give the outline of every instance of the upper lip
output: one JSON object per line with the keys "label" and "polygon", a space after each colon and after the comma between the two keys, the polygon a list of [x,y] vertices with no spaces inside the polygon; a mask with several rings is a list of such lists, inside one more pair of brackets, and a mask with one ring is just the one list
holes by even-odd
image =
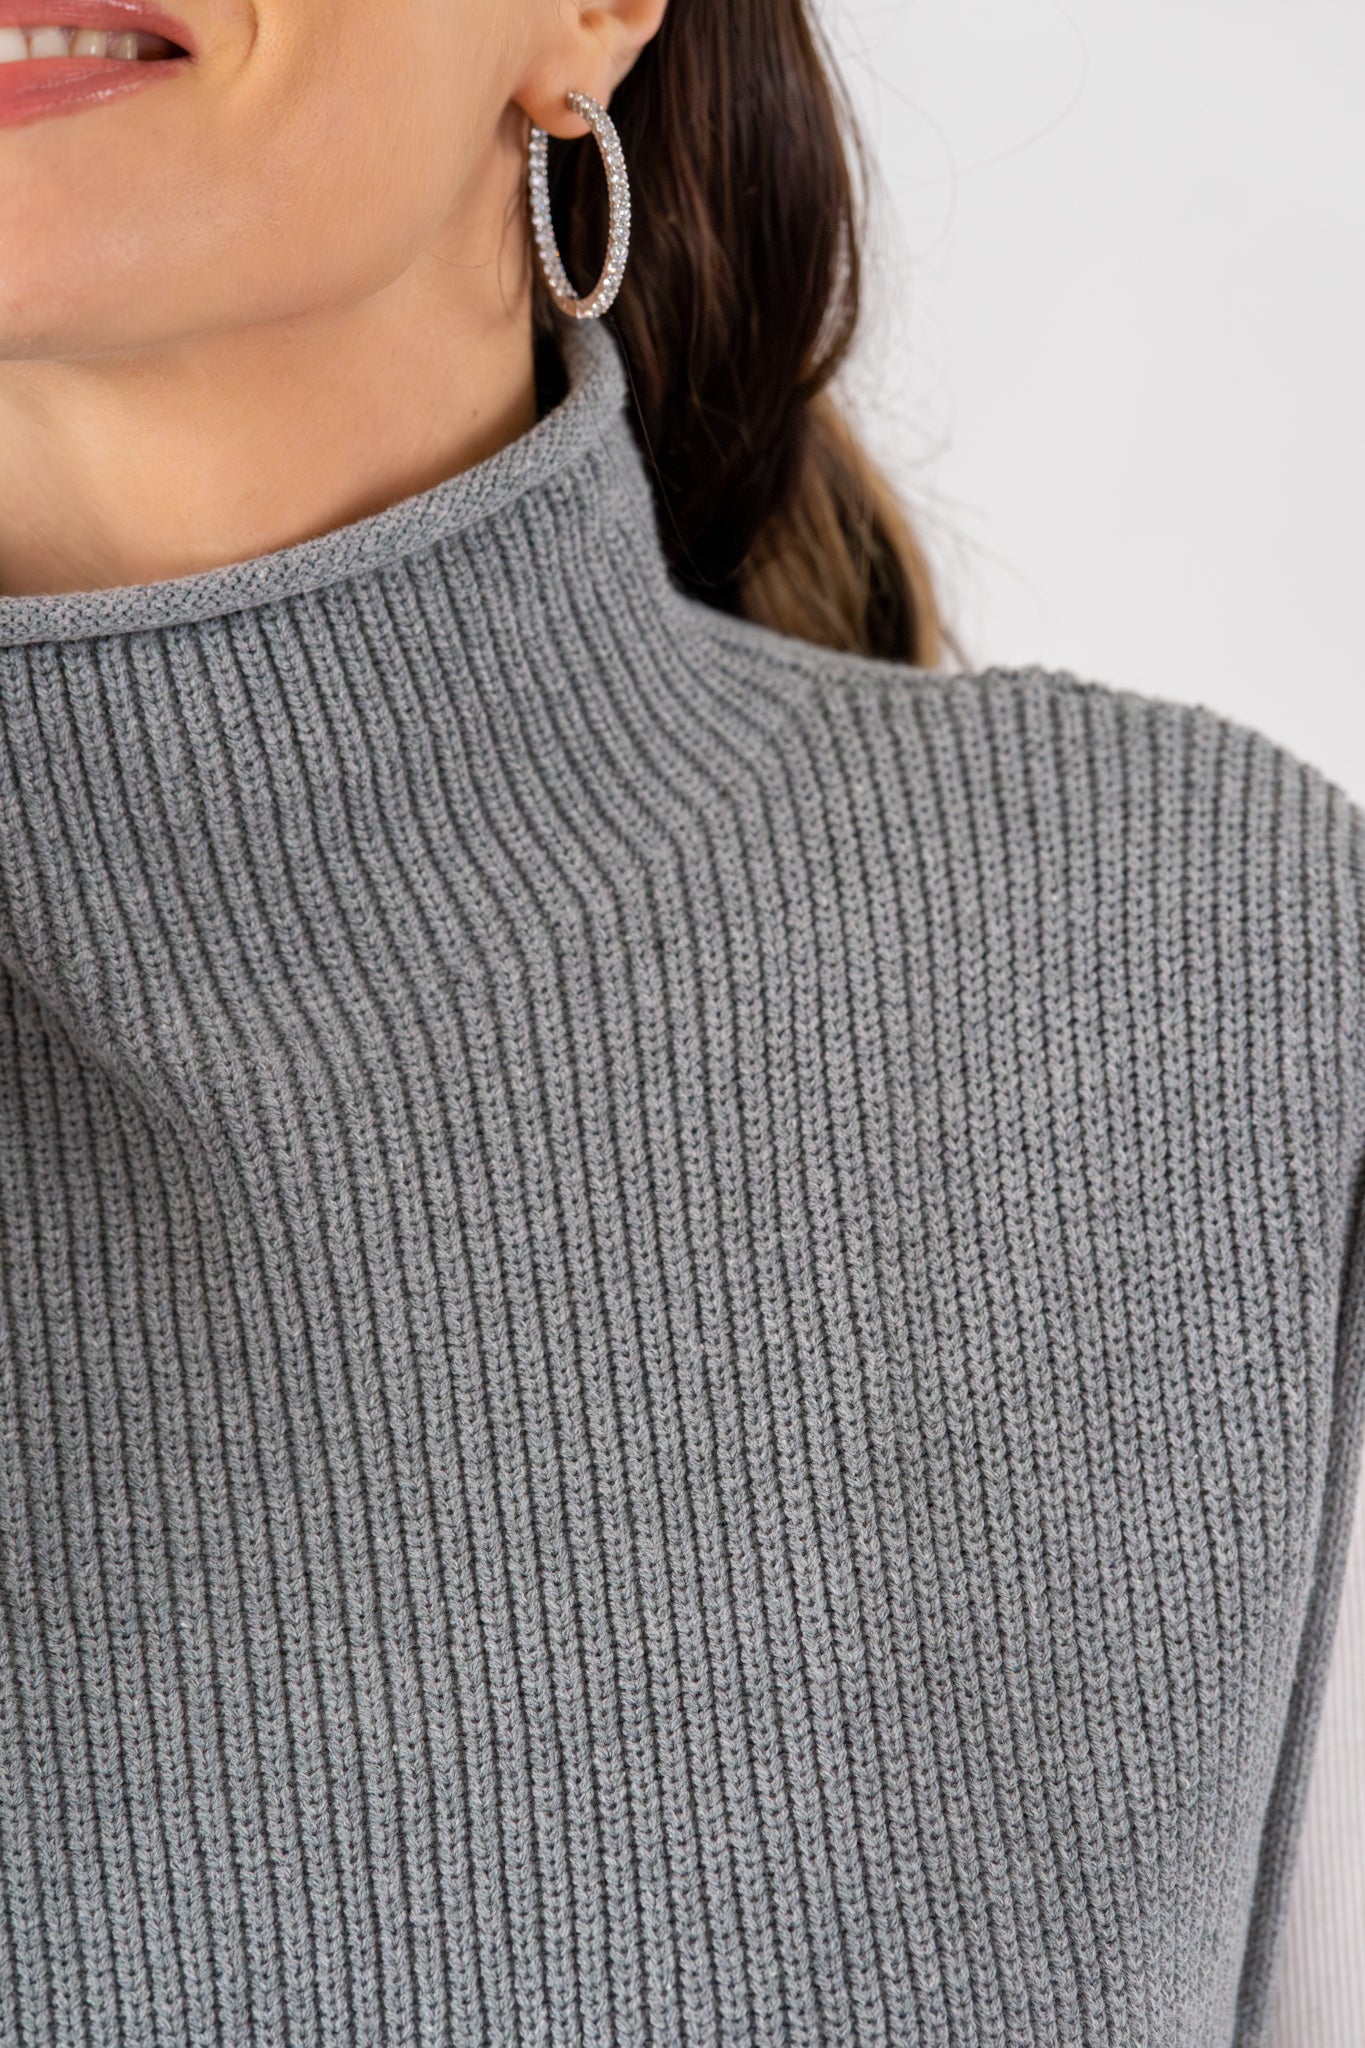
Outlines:
{"label": "upper lip", "polygon": [[[191,32],[183,22],[154,5],[144,4],[144,0],[0,0],[0,26],[29,26],[44,20],[48,25],[122,32],[140,32],[158,35],[184,49],[191,57],[198,54]],[[51,12],[45,16],[40,10],[50,6]]]}

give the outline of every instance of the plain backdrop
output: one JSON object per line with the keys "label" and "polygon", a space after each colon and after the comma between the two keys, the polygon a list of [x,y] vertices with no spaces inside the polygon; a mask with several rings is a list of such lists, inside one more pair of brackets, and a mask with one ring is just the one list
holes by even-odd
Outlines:
{"label": "plain backdrop", "polygon": [[[817,0],[816,12],[857,109],[875,166],[866,325],[842,393],[871,447],[911,503],[970,666],[1039,664],[1161,696],[1205,704],[1261,729],[1365,801],[1365,9],[1353,0],[858,0]],[[1365,2032],[1365,1515],[1358,1513],[1267,2048],[1363,2048]]]}
{"label": "plain backdrop", "polygon": [[1365,798],[1365,399],[1365,11],[1353,0],[872,0],[824,0],[815,8],[857,106],[884,186],[873,225],[868,323],[849,394],[875,448],[910,496],[975,664],[1039,661],[1102,680],[1211,704],[1271,732]]}

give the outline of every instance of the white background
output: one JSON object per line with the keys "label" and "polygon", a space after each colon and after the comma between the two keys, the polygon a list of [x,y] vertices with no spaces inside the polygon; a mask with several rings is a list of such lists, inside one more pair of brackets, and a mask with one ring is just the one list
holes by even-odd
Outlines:
{"label": "white background", "polygon": [[[1352,0],[871,0],[820,0],[816,10],[852,96],[875,163],[867,327],[842,391],[867,440],[914,509],[970,667],[1037,663],[1155,695],[1206,704],[1264,731],[1365,801],[1365,8]],[[1365,2036],[1365,1532],[1359,1515],[1267,2048],[1361,2048]]]}
{"label": "white background", "polygon": [[975,665],[1039,661],[1097,679],[1213,705],[1268,731],[1365,797],[1365,12],[1352,0],[825,0],[816,9],[860,113],[884,189],[874,219],[869,321],[849,395],[873,446],[911,498]]}

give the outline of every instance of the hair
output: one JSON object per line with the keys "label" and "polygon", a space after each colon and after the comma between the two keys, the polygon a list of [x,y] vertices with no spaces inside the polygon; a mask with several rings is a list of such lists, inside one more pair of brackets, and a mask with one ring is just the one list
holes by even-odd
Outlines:
{"label": "hair", "polygon": [[[828,387],[854,339],[860,311],[867,153],[839,76],[801,0],[671,0],[660,27],[613,93],[611,108],[630,176],[634,230],[625,275],[609,315],[633,385],[632,425],[654,483],[664,549],[678,583],[707,603],[808,641],[925,666],[938,664],[945,644],[962,656],[941,618],[928,562],[890,483],[854,437]],[[607,198],[594,138],[550,138],[549,177],[563,266],[579,291],[594,283],[607,233]],[[558,314],[535,266],[535,332],[553,334]]]}

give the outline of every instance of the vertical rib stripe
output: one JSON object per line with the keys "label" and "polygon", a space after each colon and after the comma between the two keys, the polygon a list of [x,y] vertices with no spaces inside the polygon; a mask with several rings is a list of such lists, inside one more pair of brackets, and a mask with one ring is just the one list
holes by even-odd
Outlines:
{"label": "vertical rib stripe", "polygon": [[128,590],[0,600],[0,2039],[29,2048],[703,2048],[1259,2048],[1342,1578],[1365,1400],[1365,813],[1318,769],[1214,711],[1032,668],[950,675],[832,653],[700,606],[671,582],[608,328],[566,330],[567,395],[526,436],[475,468],[365,520],[247,564]]}

